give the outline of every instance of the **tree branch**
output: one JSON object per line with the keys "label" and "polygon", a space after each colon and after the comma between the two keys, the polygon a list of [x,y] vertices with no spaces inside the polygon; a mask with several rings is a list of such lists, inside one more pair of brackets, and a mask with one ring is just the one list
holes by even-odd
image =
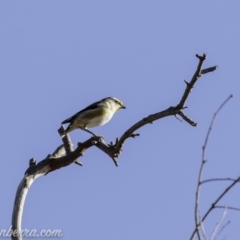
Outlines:
{"label": "tree branch", "polygon": [[37,164],[33,158],[30,162],[29,167],[26,171],[25,175],[19,185],[16,193],[12,218],[12,227],[13,233],[17,232],[16,236],[12,235],[12,239],[17,240],[21,240],[21,221],[24,203],[26,198],[27,193],[31,185],[36,178],[47,174],[60,168],[68,166],[70,164],[75,163],[82,166],[82,163],[77,161],[78,158],[82,156],[85,151],[90,147],[95,146],[108,155],[114,162],[117,167],[118,165],[117,158],[119,157],[123,149],[123,145],[128,138],[134,138],[140,134],[134,132],[144,126],[155,121],[168,116],[174,116],[179,115],[181,118],[192,126],[197,126],[197,124],[182,112],[186,108],[185,103],[190,93],[196,82],[201,76],[203,74],[216,70],[216,66],[201,70],[204,61],[206,58],[206,53],[202,56],[196,55],[199,61],[197,68],[189,84],[185,80],[186,87],[182,97],[178,104],[174,107],[170,107],[160,112],[147,116],[132,126],[126,131],[125,131],[121,137],[116,139],[115,143],[106,144],[103,137],[94,136],[82,143],[78,143],[77,149],[73,150],[73,145],[68,134],[62,134],[65,128],[61,127],[59,130],[60,135],[64,135],[62,137],[63,145],[59,146],[55,151]]}
{"label": "tree branch", "polygon": [[215,208],[216,208],[216,205],[224,196],[231,188],[233,188],[234,185],[240,181],[240,177],[238,177],[235,181],[226,188],[219,197],[218,197],[207,211],[203,217],[201,221],[202,222],[206,219],[210,212]]}
{"label": "tree branch", "polygon": [[[209,210],[210,211],[206,213],[202,219],[200,219],[199,214],[199,207],[200,193],[201,187],[200,189],[201,183],[205,182],[201,180],[202,178],[202,174],[204,165],[206,162],[205,155],[206,149],[211,131],[216,117],[217,115],[224,106],[233,96],[231,95],[222,103],[214,114],[209,127],[208,130],[203,147],[202,148],[202,158],[199,173],[197,185],[196,195],[195,204],[195,225],[195,229],[192,234],[190,238],[192,240],[194,237],[196,233],[197,235],[199,240],[201,240],[201,237],[199,232],[199,228],[205,219],[212,210],[214,208],[210,208]],[[236,181],[239,181],[239,179],[237,179],[233,182],[234,184],[232,185],[235,185]],[[220,197],[219,201],[221,199]],[[218,202],[217,200],[216,204]]]}
{"label": "tree branch", "polygon": [[179,103],[174,107],[170,107],[167,109],[163,111],[153,114],[149,115],[148,117],[144,118],[135,124],[126,131],[120,138],[116,140],[116,143],[112,145],[112,151],[117,155],[115,156],[119,156],[123,147],[125,141],[134,134],[135,131],[147,124],[151,123],[151,124],[155,121],[168,116],[176,115],[180,115],[182,118],[184,120],[192,126],[197,126],[197,123],[196,123],[184,114],[183,109],[185,109],[185,103],[192,89],[197,81],[201,76],[203,74],[216,70],[218,66],[211,67],[203,70],[201,70],[203,63],[207,56],[206,54],[203,54],[203,56],[196,55],[199,61],[197,68],[190,82],[191,83],[189,83],[185,81],[186,85],[185,91],[184,92]]}
{"label": "tree branch", "polygon": [[215,178],[211,179],[207,179],[200,182],[200,184],[208,183],[209,182],[224,181],[234,181],[237,179],[229,178]]}
{"label": "tree branch", "polygon": [[[204,53],[203,56],[201,56],[197,54],[196,56],[199,60],[199,65],[198,63],[197,69],[190,82],[189,84],[186,80],[185,82],[186,84],[186,88],[181,100],[179,104],[179,108],[181,109],[183,108],[188,97],[192,88],[194,87],[194,85],[198,79],[200,76],[201,78],[201,69],[204,61],[207,57],[206,53]],[[206,71],[207,70],[203,71],[206,72]],[[212,68],[214,68],[213,66]]]}
{"label": "tree branch", "polygon": [[223,209],[227,209],[236,211],[240,211],[240,208],[233,207],[225,206],[216,205],[214,208],[217,209],[215,208]]}
{"label": "tree branch", "polygon": [[226,216],[227,212],[227,208],[225,206],[223,213],[221,217],[217,223],[211,235],[210,240],[214,240],[214,238],[216,235],[218,231],[218,230]]}
{"label": "tree branch", "polygon": [[94,146],[95,142],[99,140],[99,137],[92,137],[83,143],[79,143],[77,148],[74,151],[70,152],[65,156],[63,156],[65,153],[65,149],[63,145],[59,146],[54,152],[54,153],[49,155],[43,160],[36,164],[36,161],[34,159],[30,159],[29,167],[25,173],[25,175],[18,186],[17,191],[15,196],[14,207],[12,215],[12,240],[22,240],[21,231],[21,222],[23,210],[24,205],[27,193],[35,179],[50,172],[66,166],[76,161],[77,158],[83,155],[84,151],[93,146]]}
{"label": "tree branch", "polygon": [[[223,225],[217,234],[216,237],[217,238],[223,231],[231,222],[229,220],[227,223]],[[224,239],[225,239],[225,238],[224,237]]]}

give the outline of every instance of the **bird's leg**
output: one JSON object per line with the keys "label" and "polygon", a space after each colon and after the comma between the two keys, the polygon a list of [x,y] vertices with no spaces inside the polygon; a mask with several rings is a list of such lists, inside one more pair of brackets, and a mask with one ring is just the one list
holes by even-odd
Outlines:
{"label": "bird's leg", "polygon": [[89,130],[85,128],[80,128],[80,129],[89,133],[96,137],[98,136]]}

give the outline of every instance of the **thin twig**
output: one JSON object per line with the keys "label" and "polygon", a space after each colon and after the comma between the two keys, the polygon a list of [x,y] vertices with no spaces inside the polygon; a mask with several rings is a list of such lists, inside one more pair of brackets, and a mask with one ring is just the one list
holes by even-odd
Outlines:
{"label": "thin twig", "polygon": [[223,197],[234,185],[240,181],[240,177],[239,177],[235,180],[237,181],[235,181],[226,188],[223,192],[215,201],[207,211],[201,221],[204,221],[209,214],[216,206],[216,205]]}
{"label": "thin twig", "polygon": [[[204,223],[202,223],[200,227],[201,232],[205,240],[209,240],[208,239],[204,225]],[[201,237],[201,239],[202,239],[202,238]]]}
{"label": "thin twig", "polygon": [[201,74],[205,74],[216,70],[219,66],[215,66],[201,70]]}
{"label": "thin twig", "polygon": [[[231,222],[229,220],[227,223],[223,225],[217,234],[216,237],[217,238],[223,231]],[[224,238],[225,240],[225,237]]]}
{"label": "thin twig", "polygon": [[[225,189],[222,193],[215,201],[211,206],[206,212],[202,219],[200,220],[199,221],[197,225],[196,225],[194,230],[192,234],[190,239],[193,239],[194,236],[198,230],[197,229],[202,222],[204,222],[207,217],[213,209],[215,209],[217,204],[224,196],[231,188],[233,188],[234,185],[240,181],[240,175],[236,180]],[[235,208],[234,210],[236,210]]]}
{"label": "thin twig", "polygon": [[199,226],[201,225],[200,221],[199,212],[199,208],[200,192],[200,187],[201,177],[203,169],[203,167],[206,161],[202,159],[202,162],[200,168],[198,179],[198,184],[196,193],[195,208],[195,223],[197,235],[199,240],[201,240],[200,234],[199,231]]}
{"label": "thin twig", "polygon": [[[212,129],[213,124],[217,115],[224,106],[233,96],[232,93],[219,107],[215,113],[210,124],[207,134],[204,144],[203,149],[206,150],[205,149],[207,145],[210,134],[210,133]],[[205,151],[203,152],[205,153]]]}
{"label": "thin twig", "polygon": [[217,234],[218,230],[221,225],[223,221],[226,216],[227,212],[227,208],[225,206],[223,213],[221,217],[217,223],[214,229],[210,238],[210,240],[214,240],[215,235]]}
{"label": "thin twig", "polygon": [[[165,117],[175,115],[179,115],[187,122],[192,126],[197,126],[197,123],[196,123],[184,114],[182,110],[186,108],[185,105],[187,98],[188,98],[191,91],[197,81],[201,76],[202,72],[201,68],[202,68],[203,63],[207,56],[208,55],[204,54],[201,56],[197,54],[196,57],[198,58],[199,62],[196,70],[190,82],[185,81],[186,85],[185,91],[184,92],[177,106],[173,107],[171,107],[161,112],[156,113],[152,114],[138,122],[128,129],[119,139],[119,140],[116,145],[115,148],[116,153],[119,154],[121,149],[122,149],[125,141],[137,130],[143,126]],[[205,74],[206,73],[216,70],[218,68],[215,66],[210,68],[203,70]]]}
{"label": "thin twig", "polygon": [[[199,232],[199,227],[201,224],[205,219],[204,217],[202,220],[200,220],[199,215],[199,208],[200,192],[200,188],[202,180],[202,175],[204,164],[206,163],[205,154],[206,149],[210,134],[211,131],[216,117],[217,115],[223,107],[233,96],[234,95],[231,95],[222,103],[214,114],[209,127],[208,130],[202,149],[202,158],[199,172],[197,185],[195,203],[195,229],[192,234],[190,238],[191,239],[193,239],[194,236],[197,232],[198,239],[201,240],[201,238]],[[208,215],[207,213],[206,217]]]}
{"label": "thin twig", "polygon": [[[59,133],[62,139],[64,147],[65,148],[66,154],[68,154],[73,151],[73,145],[70,137],[68,133],[67,135],[65,132],[65,130],[64,126],[61,126],[58,130]],[[77,160],[76,159],[75,164],[76,164],[80,166],[84,165],[83,164]]]}
{"label": "thin twig", "polygon": [[228,207],[224,206],[218,205],[213,208],[225,209],[224,208],[230,209],[228,210],[240,211],[240,208],[232,207],[226,206]]}
{"label": "thin twig", "polygon": [[213,179],[209,179],[203,180],[199,183],[202,184],[210,182],[221,181],[232,181],[232,182],[236,180],[237,179],[229,178],[211,178]]}
{"label": "thin twig", "polygon": [[182,109],[183,108],[188,97],[191,90],[198,79],[200,76],[201,78],[201,69],[204,61],[207,57],[207,54],[205,53],[204,52],[203,56],[196,55],[196,56],[199,60],[199,63],[195,73],[194,74],[190,82],[191,83],[188,83],[185,81],[187,87],[186,88],[182,98],[179,104],[179,107]]}

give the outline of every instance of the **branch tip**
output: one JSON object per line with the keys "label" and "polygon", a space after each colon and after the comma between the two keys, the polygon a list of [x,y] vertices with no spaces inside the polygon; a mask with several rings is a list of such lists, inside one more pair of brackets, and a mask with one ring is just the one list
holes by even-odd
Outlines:
{"label": "branch tip", "polygon": [[76,160],[74,163],[77,165],[82,166],[83,166],[82,162],[80,162]]}
{"label": "branch tip", "polygon": [[190,83],[185,80],[184,81],[188,87],[190,84]]}
{"label": "branch tip", "polygon": [[204,74],[215,71],[219,66],[215,66],[211,67],[204,69],[201,70],[200,74]]}
{"label": "branch tip", "polygon": [[133,138],[134,138],[138,136],[140,136],[140,134],[138,133],[134,134],[136,133],[133,133],[129,136]]}
{"label": "branch tip", "polygon": [[36,164],[36,159],[32,158],[29,160],[29,167],[37,165]]}
{"label": "branch tip", "polygon": [[178,115],[176,114],[174,115],[176,119],[177,119],[181,122],[184,122],[176,116]]}
{"label": "branch tip", "polygon": [[[185,115],[183,111],[179,111],[177,114],[181,116],[183,120],[184,120],[192,126],[196,127],[197,125],[197,123],[196,123],[188,117]],[[178,108],[182,107],[180,106],[182,105],[178,105]]]}
{"label": "branch tip", "polygon": [[118,162],[113,156],[112,160],[113,160],[116,167],[120,166],[118,164]]}
{"label": "branch tip", "polygon": [[207,58],[207,54],[205,53],[204,52],[203,56],[196,54],[196,56],[198,59],[203,61],[204,60]]}

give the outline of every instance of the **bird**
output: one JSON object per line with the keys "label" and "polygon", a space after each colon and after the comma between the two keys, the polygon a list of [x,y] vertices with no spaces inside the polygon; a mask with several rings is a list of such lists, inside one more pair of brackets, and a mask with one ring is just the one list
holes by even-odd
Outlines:
{"label": "bird", "polygon": [[64,135],[76,129],[80,129],[85,131],[93,135],[93,136],[97,136],[91,131],[87,129],[91,128],[104,125],[105,124],[109,121],[118,110],[122,109],[126,109],[122,101],[114,97],[107,97],[99,101],[95,102],[83,109],[78,112],[69,118],[68,118],[61,123],[64,124],[69,123],[68,128],[64,131]]}

